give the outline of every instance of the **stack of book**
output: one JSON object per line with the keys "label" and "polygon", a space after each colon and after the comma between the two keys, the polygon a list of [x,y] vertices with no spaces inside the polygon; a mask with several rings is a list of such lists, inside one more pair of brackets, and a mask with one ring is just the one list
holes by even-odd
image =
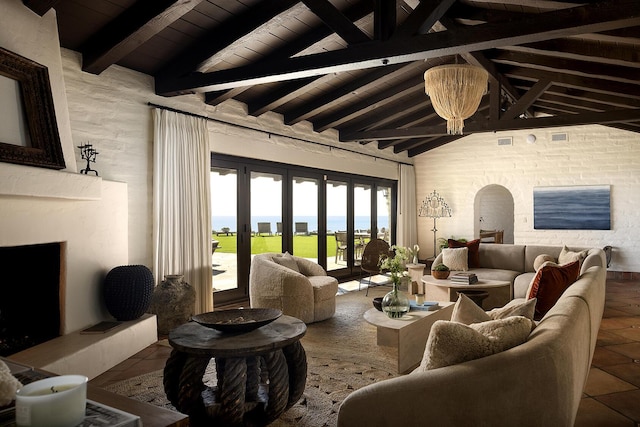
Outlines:
{"label": "stack of book", "polygon": [[450,280],[455,283],[468,284],[474,284],[478,282],[478,278],[477,278],[476,274],[467,272],[459,272],[461,273],[457,273],[450,276]]}

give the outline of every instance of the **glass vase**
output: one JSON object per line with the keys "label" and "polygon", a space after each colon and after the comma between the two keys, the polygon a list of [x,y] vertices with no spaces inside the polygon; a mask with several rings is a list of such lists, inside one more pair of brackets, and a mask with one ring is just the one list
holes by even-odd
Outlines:
{"label": "glass vase", "polygon": [[382,310],[389,318],[400,318],[410,311],[410,303],[408,298],[405,293],[399,290],[399,281],[393,281],[393,289],[385,295],[382,301]]}

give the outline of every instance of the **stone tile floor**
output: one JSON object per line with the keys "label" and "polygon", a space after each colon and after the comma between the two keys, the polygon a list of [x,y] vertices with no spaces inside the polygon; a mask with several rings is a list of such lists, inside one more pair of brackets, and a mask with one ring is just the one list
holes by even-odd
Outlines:
{"label": "stone tile floor", "polygon": [[[640,427],[640,279],[607,279],[606,305],[591,369],[575,425],[577,427]],[[171,350],[168,346],[157,342],[91,381],[94,385],[103,386],[142,374],[163,368]],[[357,289],[357,284],[344,287]]]}

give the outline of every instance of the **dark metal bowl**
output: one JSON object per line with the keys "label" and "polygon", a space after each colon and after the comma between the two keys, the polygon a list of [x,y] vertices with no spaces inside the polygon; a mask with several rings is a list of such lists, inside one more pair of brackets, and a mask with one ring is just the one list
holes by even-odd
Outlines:
{"label": "dark metal bowl", "polygon": [[232,309],[222,310],[204,313],[192,316],[192,320],[203,326],[223,332],[249,332],[272,322],[282,315],[282,310],[267,308],[241,308],[239,309]]}
{"label": "dark metal bowl", "polygon": [[382,311],[382,303],[383,297],[377,297],[373,299],[373,305],[377,310]]}

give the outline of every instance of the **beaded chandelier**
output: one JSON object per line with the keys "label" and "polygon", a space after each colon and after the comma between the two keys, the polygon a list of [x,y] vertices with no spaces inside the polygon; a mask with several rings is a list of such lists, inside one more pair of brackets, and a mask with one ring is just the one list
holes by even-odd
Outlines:
{"label": "beaded chandelier", "polygon": [[487,89],[488,73],[482,68],[466,64],[450,64],[431,68],[424,73],[425,91],[430,98],[435,111],[439,116],[447,120],[447,133],[453,135],[463,133],[464,121],[475,113]]}

